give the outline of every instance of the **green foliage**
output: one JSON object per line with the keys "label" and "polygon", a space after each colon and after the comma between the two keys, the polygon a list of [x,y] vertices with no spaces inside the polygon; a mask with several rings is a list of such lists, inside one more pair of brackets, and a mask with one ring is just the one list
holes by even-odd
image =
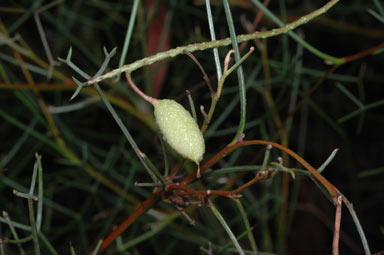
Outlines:
{"label": "green foliage", "polygon": [[[353,202],[356,213],[347,199],[343,200],[353,217],[343,213],[340,254],[368,254],[381,249],[383,223],[380,208],[383,198],[383,97],[382,82],[384,5],[379,1],[327,1],[323,6],[315,1],[271,1],[267,7],[257,0],[247,1],[25,1],[0,2],[0,211],[0,254],[95,254],[102,250],[115,254],[253,254],[305,254],[330,253],[333,234],[334,207],[326,185],[280,149],[240,145],[243,140],[266,140],[278,143],[294,151],[311,163],[341,192]],[[124,72],[134,77],[148,95],[171,99],[179,105],[187,105],[186,89],[190,91],[204,135],[193,155],[181,154],[201,165],[202,177],[195,179],[196,165],[182,158],[162,143],[151,107],[133,92],[124,76]],[[192,52],[205,69],[213,86],[207,89],[196,65],[182,54],[186,50]],[[171,147],[182,146],[177,140],[173,145],[168,134],[163,134]],[[194,120],[188,116],[196,133],[202,138]],[[117,233],[107,247],[105,240],[112,233]],[[230,49],[237,49],[232,60]],[[147,52],[162,52],[152,57]],[[254,52],[248,50],[253,44]]]}

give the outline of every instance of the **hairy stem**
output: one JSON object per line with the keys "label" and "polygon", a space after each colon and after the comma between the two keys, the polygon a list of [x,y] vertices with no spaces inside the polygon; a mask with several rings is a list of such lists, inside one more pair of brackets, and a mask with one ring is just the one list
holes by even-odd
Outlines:
{"label": "hairy stem", "polygon": [[[167,58],[174,57],[183,53],[184,50],[191,52],[231,45],[231,38],[225,38],[225,39],[207,42],[192,44],[185,46],[179,47],[144,58],[123,66],[121,68],[115,69],[105,74],[88,81],[88,84],[92,84],[118,75],[124,72],[130,73],[140,68],[154,63]],[[293,22],[289,23],[285,26],[268,31],[262,32],[257,32],[250,34],[245,34],[236,36],[237,42],[239,43],[260,38],[268,38],[283,34],[293,30],[299,26],[304,24],[327,11],[336,4],[340,0],[332,0],[317,10],[308,14]],[[344,63],[344,59],[332,57],[326,54],[323,56],[327,60],[335,64],[340,64]]]}

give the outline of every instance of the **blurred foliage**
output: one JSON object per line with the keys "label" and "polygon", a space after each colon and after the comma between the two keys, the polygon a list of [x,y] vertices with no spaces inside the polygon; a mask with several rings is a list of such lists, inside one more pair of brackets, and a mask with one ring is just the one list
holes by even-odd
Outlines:
{"label": "blurred foliage", "polygon": [[[41,231],[59,254],[70,254],[70,241],[77,254],[87,254],[137,207],[152,192],[151,188],[137,187],[134,182],[147,182],[151,180],[141,163],[92,87],[85,88],[75,100],[68,101],[77,87],[70,77],[78,75],[56,59],[65,57],[72,46],[72,61],[91,77],[95,74],[104,60],[103,49],[119,48],[109,64],[108,71],[118,67],[134,1],[7,1],[0,2],[0,209],[7,212],[13,221],[29,226],[27,201],[12,194],[12,189],[27,193],[30,186],[36,151],[42,156],[44,187],[44,205]],[[334,69],[285,34],[256,42],[257,49],[243,64],[247,93],[247,111],[245,139],[262,139],[282,143],[281,126],[286,138],[285,144],[315,166],[320,166],[335,147],[341,150],[322,174],[353,202],[373,252],[382,249],[384,221],[381,206],[383,199],[384,167],[383,54],[364,56]],[[334,209],[317,187],[304,176],[290,182],[288,193],[282,188],[284,181],[281,174],[257,184],[244,191],[242,201],[260,251],[283,254],[329,254],[332,244]],[[152,209],[137,220],[111,247],[126,247],[127,251],[118,254],[205,254],[211,244],[214,255],[230,240],[212,213],[205,207],[191,208],[186,212],[197,222],[194,228],[168,204],[159,201]],[[150,0],[140,2],[125,63],[131,63],[157,51],[210,40],[205,1],[153,1],[153,8],[148,8]],[[338,3],[331,10],[294,31],[311,45],[333,56],[342,57],[358,54],[381,43],[384,38],[384,5],[379,1],[345,0]],[[147,94],[157,93],[159,97],[175,99],[189,109],[185,90],[190,89],[196,109],[201,105],[208,109],[211,96],[196,65],[186,55],[179,55],[151,68],[145,67],[133,73],[134,78]],[[160,170],[164,170],[164,159],[150,106],[131,91],[122,75],[119,80],[109,79],[100,84],[140,148]],[[209,159],[229,143],[236,132],[239,119],[239,99],[236,73],[226,81],[211,124],[206,133],[206,152],[203,162]],[[287,23],[321,7],[317,0],[274,0],[267,8]],[[245,165],[261,165],[264,153],[263,147],[246,147],[235,151],[211,169]],[[247,34],[245,23],[254,21],[259,10],[250,1],[229,0],[237,34]],[[361,243],[350,216],[343,212],[340,254],[362,254]],[[235,234],[239,235],[245,231],[241,216],[235,203],[229,199],[217,198],[215,204]],[[204,178],[195,187],[216,189],[222,181],[230,183],[229,190],[240,186],[252,176],[249,172],[239,173],[233,172],[224,176]],[[221,39],[229,36],[227,23],[221,1],[211,1],[216,38]],[[193,53],[205,69],[213,85],[218,83],[212,49]],[[271,30],[277,26],[264,14],[256,30]],[[8,225],[1,222],[0,235],[1,240],[13,239]],[[168,149],[168,163],[172,170],[179,164],[180,158]],[[15,244],[7,243],[0,246],[9,255],[19,251]],[[188,161],[180,174],[194,171],[194,164]],[[22,244],[28,255],[33,252],[33,241]],[[239,243],[246,251],[251,249],[248,239],[242,238]],[[219,47],[221,62],[230,48]],[[271,158],[275,162],[282,152],[272,149]],[[285,160],[284,166],[301,167],[292,160]],[[41,241],[42,254],[49,254],[49,247]],[[21,239],[31,232],[16,228]],[[248,42],[241,55],[245,54],[252,42]],[[198,112],[198,122],[202,123],[202,116]],[[224,250],[219,254],[229,254],[231,250]]]}

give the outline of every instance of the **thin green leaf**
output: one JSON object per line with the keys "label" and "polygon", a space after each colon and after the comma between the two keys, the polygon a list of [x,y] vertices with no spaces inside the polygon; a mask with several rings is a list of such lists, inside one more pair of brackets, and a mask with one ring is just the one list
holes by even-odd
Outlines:
{"label": "thin green leaf", "polygon": [[235,236],[230,228],[223,217],[217,209],[212,203],[210,207],[210,208],[214,214],[225,230],[232,241],[233,245],[235,246],[238,253],[242,255],[244,255],[245,254],[243,250],[237,240]]}
{"label": "thin green leaf", "polygon": [[331,154],[323,164],[318,168],[317,167],[318,172],[320,172],[321,173],[329,164],[334,158],[339,149],[337,149],[337,148],[333,150]]}

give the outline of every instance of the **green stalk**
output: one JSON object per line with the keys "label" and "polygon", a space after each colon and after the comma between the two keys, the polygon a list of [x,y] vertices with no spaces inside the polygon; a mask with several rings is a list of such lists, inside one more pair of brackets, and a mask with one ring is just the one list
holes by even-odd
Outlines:
{"label": "green stalk", "polygon": [[[206,0],[207,17],[208,19],[209,27],[211,36],[211,40],[215,42],[216,38],[214,27],[213,20],[210,3],[210,0]],[[215,62],[217,73],[217,80],[220,80],[222,73],[219,56],[217,48],[215,48],[213,49]]]}
{"label": "green stalk", "polygon": [[154,227],[150,230],[130,240],[122,245],[120,251],[123,251],[133,247],[154,236],[177,218],[180,214],[179,212],[174,213],[163,220],[156,223],[156,227]]}
{"label": "green stalk", "polygon": [[6,211],[4,211],[2,212],[4,219],[5,217],[6,222],[8,225],[15,240],[20,252],[20,254],[24,255],[26,254],[23,248],[22,248],[20,240],[15,228],[15,227],[8,214]]}
{"label": "green stalk", "polygon": [[242,255],[246,255],[238,242],[238,241],[236,237],[228,225],[225,220],[217,209],[212,203],[210,207],[210,208],[214,214],[225,230],[232,241],[238,253]]}
{"label": "green stalk", "polygon": [[128,130],[125,126],[120,118],[114,109],[105,96],[102,90],[98,84],[96,83],[94,86],[99,95],[109,111],[127,139],[133,148],[137,155],[140,160],[151,177],[154,183],[157,183],[157,177],[166,188],[167,182],[165,179],[156,168],[150,167],[149,167],[147,163],[144,159],[143,154],[140,150],[135,141]]}
{"label": "green stalk", "polygon": [[[130,73],[140,68],[168,58],[174,57],[184,53],[182,52],[186,50],[192,53],[199,50],[203,50],[226,46],[232,43],[231,38],[225,38],[225,39],[200,43],[192,44],[186,46],[182,46],[141,59],[113,70],[103,75],[94,78],[88,81],[88,84],[93,84],[118,75],[124,72]],[[301,18],[282,27],[274,29],[270,31],[260,32],[256,32],[251,34],[239,35],[236,38],[237,42],[240,43],[246,41],[262,38],[268,38],[287,33],[317,17],[327,11],[336,4],[340,0],[332,0],[320,8],[302,17]],[[337,58],[332,57],[325,59],[337,64],[342,64],[345,60],[342,58]],[[329,55],[321,55],[324,57]]]}
{"label": "green stalk", "polygon": [[369,247],[368,242],[365,235],[364,231],[361,225],[357,215],[353,207],[353,205],[343,194],[342,199],[343,201],[347,207],[351,215],[358,232],[365,252],[365,255],[370,255],[372,254]]}
{"label": "green stalk", "polygon": [[38,231],[38,234],[40,238],[46,246],[48,249],[51,255],[59,255],[58,253],[53,246],[42,232]]}
{"label": "green stalk", "polygon": [[43,206],[43,199],[44,195],[43,186],[43,176],[42,169],[41,156],[36,153],[36,157],[38,177],[38,198],[37,207],[36,226],[38,231],[40,231],[41,226],[42,222]]}
{"label": "green stalk", "polygon": [[321,166],[317,168],[317,171],[320,173],[326,168],[336,155],[336,153],[337,153],[339,149],[337,148],[333,150],[331,154],[327,159]]}
{"label": "green stalk", "polygon": [[32,229],[32,233],[33,241],[34,245],[35,255],[40,255],[40,248],[38,238],[38,232],[36,226],[34,211],[33,206],[33,200],[32,198],[28,198],[28,204],[29,216],[30,224]]}
{"label": "green stalk", "polygon": [[119,67],[123,66],[124,61],[125,61],[131,38],[132,33],[135,22],[136,17],[137,15],[138,5],[140,1],[141,0],[135,0],[133,5],[131,14],[127,31],[125,38],[122,52],[119,63]]}
{"label": "green stalk", "polygon": [[[304,40],[296,34],[290,30],[286,32],[296,41],[304,47],[315,55],[325,60],[334,64],[342,64],[343,62],[342,58],[337,58],[322,52],[311,45]],[[308,22],[311,18],[316,17],[324,13],[331,7],[336,4],[340,0],[334,0],[329,2],[321,8],[320,8],[313,12],[300,18],[297,22],[304,24]],[[285,24],[259,1],[257,0],[250,0],[259,8],[280,27],[290,27],[285,25]]]}
{"label": "green stalk", "polygon": [[247,216],[243,206],[242,205],[240,200],[238,199],[234,199],[242,217],[244,224],[245,225],[249,240],[251,244],[252,249],[255,255],[256,254],[258,253],[257,248],[256,242],[251,229]]}
{"label": "green stalk", "polygon": [[228,52],[224,62],[224,72],[219,81],[218,80],[218,85],[216,93],[211,95],[211,104],[210,109],[205,119],[200,132],[204,133],[208,127],[209,124],[212,118],[217,103],[221,95],[222,89],[226,78],[238,67],[245,61],[254,50],[254,47],[251,47],[248,53],[244,55],[241,59],[228,70],[228,66],[230,59],[230,55],[233,51]]}
{"label": "green stalk", "polygon": [[[244,77],[244,73],[241,64],[237,70],[240,102],[240,119],[237,131],[234,138],[230,144],[235,143],[243,132],[244,130],[246,119],[246,93]],[[234,53],[236,62],[237,64],[240,60],[240,54],[237,40],[232,17],[231,10],[229,5],[228,0],[223,0],[223,3],[227,21],[231,39],[232,47],[235,51]]]}

